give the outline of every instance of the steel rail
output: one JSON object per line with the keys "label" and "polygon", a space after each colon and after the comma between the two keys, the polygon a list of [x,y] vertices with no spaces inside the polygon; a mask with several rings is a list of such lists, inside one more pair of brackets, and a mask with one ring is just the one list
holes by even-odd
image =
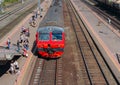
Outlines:
{"label": "steel rail", "polygon": [[[78,13],[74,6],[72,4],[71,2],[71,4],[75,12],[73,13],[77,13],[75,14],[79,17],[77,18],[76,18],[79,22],[79,18],[80,20],[84,26],[88,34],[92,40],[95,45],[95,46],[102,57],[105,63],[111,74],[114,79],[115,82],[119,85],[120,84],[118,80],[117,79],[109,66],[103,56],[101,52],[97,46],[91,35],[87,29],[84,23]],[[97,59],[95,56],[94,51],[92,49],[92,47],[91,47],[89,42],[88,41],[87,36],[85,36],[85,31],[84,33],[83,28],[82,30],[84,35],[87,41],[92,52],[97,63],[102,73],[104,78],[105,78],[106,83],[109,84],[104,72],[103,73],[102,68]]]}
{"label": "steel rail", "polygon": [[[13,26],[15,26],[26,16],[34,9],[35,9],[36,5],[37,4],[34,5],[33,3],[33,7],[31,4],[30,6],[25,9],[27,10],[23,10],[23,11],[22,13],[19,13],[21,14],[16,16],[18,17],[14,17],[12,15],[6,18],[8,18],[9,20],[9,17],[13,17],[13,19],[11,21],[7,21],[9,23],[5,24],[2,28],[1,26],[0,32],[1,31],[0,35],[0,39],[5,35],[11,30],[15,27]],[[0,22],[6,22],[6,19],[2,21]],[[21,12],[22,10],[20,10]]]}
{"label": "steel rail", "polygon": [[[85,61],[84,57],[83,58],[83,62],[84,60],[85,68],[88,76],[89,82],[90,80],[90,85],[93,85],[89,71],[88,70],[87,71],[88,67]],[[75,29],[74,23],[72,19],[71,17],[71,19],[72,25],[74,29],[72,30],[74,30],[77,41],[80,51],[81,49],[80,44],[78,43],[80,43],[76,32]],[[70,10],[69,7],[67,6],[68,10],[70,16],[72,16],[69,10]],[[84,56],[83,53],[80,54],[83,56]],[[67,3],[68,6],[69,5],[68,3]]]}
{"label": "steel rail", "polygon": [[56,72],[55,77],[55,81],[54,85],[62,85],[62,55],[61,58],[58,59],[56,63],[56,69],[55,74]]}
{"label": "steel rail", "polygon": [[26,3],[21,6],[20,6],[17,8],[11,11],[0,16],[0,21],[4,20],[5,19],[11,15],[12,15],[18,12],[23,9],[32,4],[35,4],[30,2],[33,2],[31,1],[30,1]]}
{"label": "steel rail", "polygon": [[[87,39],[87,36],[86,38],[84,31],[83,34],[84,35],[87,42],[90,48],[96,62],[105,80],[107,85],[109,84],[107,78],[105,76],[103,70],[102,72],[102,68],[99,63],[96,57],[95,56],[95,55],[91,46],[90,45],[90,44]],[[85,64],[86,71],[88,75],[90,82],[91,85],[93,85],[93,83],[91,79],[91,77],[89,71],[88,69],[87,71],[88,67],[87,64]],[[72,6],[74,11],[72,12],[74,13],[76,14],[74,15],[78,17],[76,18],[79,23],[79,19],[78,21],[79,18],[81,22],[80,16],[78,14],[74,7]],[[77,35],[77,33],[74,34],[77,36],[76,39],[77,37],[77,41],[79,45],[78,45],[80,49],[81,50],[82,50],[80,43]],[[82,51],[81,52],[83,59],[84,63],[86,63],[85,58],[84,57],[84,53],[83,55]],[[72,20],[71,21],[73,25],[73,29],[75,27]],[[76,32],[75,29],[73,30]],[[83,25],[85,24],[83,23],[82,21]],[[72,4],[71,3],[71,5],[72,5]],[[75,12],[76,12],[77,13],[75,13]],[[80,27],[80,24],[79,25]],[[85,27],[85,26],[84,25],[84,27]],[[83,31],[83,30],[82,29],[82,31]]]}
{"label": "steel rail", "polygon": [[[87,38],[84,31],[82,30],[82,32],[88,44],[88,45],[90,47],[90,49],[93,55],[93,56],[98,66],[99,66],[99,68],[107,84],[107,85],[109,84],[106,77],[105,77],[104,72],[102,71],[102,67],[100,65],[96,57],[95,57],[95,54],[94,54],[93,50]],[[79,17],[79,15],[72,4],[72,3],[70,3],[71,4],[71,7],[73,9],[73,12],[75,15],[78,22],[79,23],[79,19],[82,23],[84,25],[85,28],[87,27],[84,24],[80,17]],[[84,55],[83,58],[86,64],[86,60],[85,60]],[[93,38],[91,37],[91,39]],[[79,24],[80,27],[80,24]],[[82,54],[83,55],[83,53]],[[81,47],[80,47],[81,48]],[[82,50],[82,49],[81,49]],[[92,85],[93,85],[93,84]]]}
{"label": "steel rail", "polygon": [[57,65],[56,67],[57,63],[57,60],[45,60],[43,68],[41,74],[38,85],[49,85],[47,84],[52,85],[56,85],[56,76],[57,72],[56,74],[57,70],[56,72],[57,68],[56,69]]}
{"label": "steel rail", "polygon": [[49,85],[47,84],[52,85],[62,85],[62,80],[60,80],[61,78],[61,73],[62,75],[61,70],[61,66],[62,68],[61,63],[62,65],[61,61],[62,59],[61,58],[57,60],[58,59],[46,59],[40,58],[38,55],[37,61],[36,59],[34,70],[33,70],[29,84],[30,85],[47,85],[45,84]]}
{"label": "steel rail", "polygon": [[31,76],[30,80],[29,85],[34,85],[39,84],[39,79],[41,75],[43,67],[44,67],[44,60],[42,59],[37,58],[36,62],[35,63],[34,69]]}

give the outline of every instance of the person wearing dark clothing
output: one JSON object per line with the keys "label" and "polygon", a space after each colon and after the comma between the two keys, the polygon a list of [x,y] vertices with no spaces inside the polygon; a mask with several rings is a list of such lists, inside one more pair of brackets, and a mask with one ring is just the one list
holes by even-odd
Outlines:
{"label": "person wearing dark clothing", "polygon": [[26,50],[30,49],[29,48],[28,42],[25,42],[24,45],[23,45]]}
{"label": "person wearing dark clothing", "polygon": [[28,37],[26,35],[24,38],[24,43],[29,43]]}
{"label": "person wearing dark clothing", "polygon": [[32,16],[32,21],[35,21],[35,15]]}
{"label": "person wearing dark clothing", "polygon": [[29,37],[30,35],[29,28],[27,28],[25,34],[25,36]]}
{"label": "person wearing dark clothing", "polygon": [[19,53],[20,49],[20,43],[18,39],[17,41],[17,46],[18,50],[17,50]]}
{"label": "person wearing dark clothing", "polygon": [[24,26],[23,26],[22,25],[21,32],[22,33],[24,34],[26,29]]}
{"label": "person wearing dark clothing", "polygon": [[21,44],[24,40],[24,35],[22,34],[20,34],[20,42]]}
{"label": "person wearing dark clothing", "polygon": [[37,19],[38,15],[37,11],[36,10],[35,16]]}
{"label": "person wearing dark clothing", "polygon": [[32,17],[32,26],[34,26],[35,28],[36,24],[36,19],[34,14]]}

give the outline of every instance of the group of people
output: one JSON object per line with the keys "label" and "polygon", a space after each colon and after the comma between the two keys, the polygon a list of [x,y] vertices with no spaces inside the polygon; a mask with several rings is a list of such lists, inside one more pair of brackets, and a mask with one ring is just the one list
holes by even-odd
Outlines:
{"label": "group of people", "polygon": [[[20,52],[21,48],[19,47],[22,47],[23,52],[23,56],[29,57],[28,56],[29,42],[28,38],[30,35],[30,33],[29,28],[25,28],[23,25],[21,28],[20,37],[17,41],[16,46],[17,44],[17,51]],[[19,66],[17,61],[13,61],[12,59],[10,66],[10,70],[11,74],[18,72],[21,72],[19,70]],[[34,25],[37,23],[35,22],[38,16],[38,15],[37,11],[31,18],[30,23],[32,23]],[[7,43],[7,48],[10,49],[10,46],[11,42],[10,38],[8,38]],[[40,17],[41,17],[41,16],[40,15]]]}
{"label": "group of people", "polygon": [[38,14],[36,13],[34,14],[33,15],[30,19],[29,24],[34,27],[36,26],[36,20],[38,16]]}
{"label": "group of people", "polygon": [[[17,50],[19,53],[20,49],[20,43],[24,45],[23,46],[27,51],[29,48],[29,44],[28,46],[29,41],[28,38],[30,35],[29,28],[25,28],[24,25],[21,29],[20,39],[18,40],[17,41],[17,47],[18,49]],[[9,37],[8,38],[6,44],[7,44],[7,48],[10,49],[11,43],[11,41]]]}
{"label": "group of people", "polygon": [[[29,41],[28,38],[30,35],[29,28],[25,28],[24,26],[21,28],[20,39],[18,39],[16,44],[17,46],[17,51],[19,52],[21,48],[20,48],[22,44],[23,46],[22,45],[23,49],[22,47],[23,52],[23,54],[22,52],[23,56],[28,57]],[[13,61],[12,59],[10,66],[10,73],[13,74],[21,72],[19,70],[19,66],[17,61]],[[7,44],[7,48],[10,49],[10,48],[11,44],[10,46],[11,42],[11,41],[9,37],[8,36]]]}
{"label": "group of people", "polygon": [[[30,35],[29,28],[25,28],[24,25],[21,29],[20,39],[18,39],[16,44],[17,46],[17,52],[19,52],[21,48],[20,48],[22,44],[23,46],[23,55],[27,57],[26,55],[28,55],[27,52],[29,48],[29,42],[28,38]],[[11,41],[9,37],[6,43],[7,44],[7,48],[10,49],[10,47]],[[20,44],[21,44],[21,45],[20,46]]]}
{"label": "group of people", "polygon": [[28,55],[27,50],[28,52],[29,46],[29,42],[28,38],[30,35],[29,28],[25,28],[24,25],[21,29],[20,40],[17,41],[17,42],[18,51],[21,43],[23,46],[23,55],[27,57]]}
{"label": "group of people", "polygon": [[36,20],[38,17],[38,15],[40,15],[40,19],[42,17],[41,13],[38,13],[41,11],[34,11],[32,16],[29,21],[29,24],[34,27],[36,27]]}
{"label": "group of people", "polygon": [[[22,44],[23,46],[23,50],[22,48],[23,52],[23,56],[28,57],[29,41],[28,39],[29,35],[30,37],[29,28],[22,27],[21,30],[20,37],[21,38],[17,40],[17,45],[16,43],[17,47],[17,51],[19,52],[21,48],[20,47]],[[12,74],[19,73],[20,72],[18,62],[17,61],[13,61],[12,59],[10,66],[10,73]],[[10,49],[10,46],[11,42],[10,38],[8,38],[7,43],[7,48]]]}
{"label": "group of people", "polygon": [[20,72],[18,63],[15,59],[15,61],[12,60],[10,66],[10,73],[13,74]]}

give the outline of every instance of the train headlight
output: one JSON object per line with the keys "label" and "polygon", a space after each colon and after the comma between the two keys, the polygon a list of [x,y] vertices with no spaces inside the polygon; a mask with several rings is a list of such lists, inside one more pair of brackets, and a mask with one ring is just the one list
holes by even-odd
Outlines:
{"label": "train headlight", "polygon": [[39,44],[36,46],[39,48],[43,48],[43,45]]}
{"label": "train headlight", "polygon": [[62,47],[61,48],[65,46],[63,44],[59,44],[58,47]]}
{"label": "train headlight", "polygon": [[40,45],[40,48],[43,48],[44,46],[45,45]]}
{"label": "train headlight", "polygon": [[60,43],[58,46],[59,47],[61,47]]}

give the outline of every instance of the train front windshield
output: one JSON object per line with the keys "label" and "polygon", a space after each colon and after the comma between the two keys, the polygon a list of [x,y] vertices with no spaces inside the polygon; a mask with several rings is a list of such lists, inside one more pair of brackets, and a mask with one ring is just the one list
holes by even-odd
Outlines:
{"label": "train front windshield", "polygon": [[52,40],[62,40],[62,33],[52,33]]}
{"label": "train front windshield", "polygon": [[50,40],[50,38],[49,33],[40,33],[39,38],[41,40]]}

